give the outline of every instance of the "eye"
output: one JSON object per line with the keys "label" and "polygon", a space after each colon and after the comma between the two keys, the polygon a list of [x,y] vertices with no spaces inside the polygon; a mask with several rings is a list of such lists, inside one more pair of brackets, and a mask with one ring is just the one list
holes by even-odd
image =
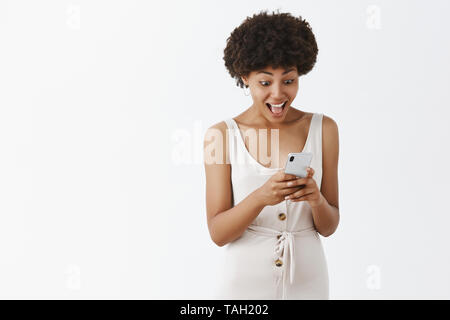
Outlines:
{"label": "eye", "polygon": [[[260,81],[260,84],[265,87],[269,85],[267,84],[270,82],[266,81]],[[285,81],[285,83],[288,85],[291,84],[296,80],[292,79],[290,79],[288,80]],[[286,82],[288,82],[290,83],[286,83]]]}

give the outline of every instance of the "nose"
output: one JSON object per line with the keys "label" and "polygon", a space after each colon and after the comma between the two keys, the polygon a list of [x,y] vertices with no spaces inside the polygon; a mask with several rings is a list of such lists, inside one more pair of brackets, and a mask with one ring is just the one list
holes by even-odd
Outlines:
{"label": "nose", "polygon": [[285,97],[283,96],[282,91],[282,84],[274,84],[272,87],[272,94],[271,92],[272,99],[278,102]]}

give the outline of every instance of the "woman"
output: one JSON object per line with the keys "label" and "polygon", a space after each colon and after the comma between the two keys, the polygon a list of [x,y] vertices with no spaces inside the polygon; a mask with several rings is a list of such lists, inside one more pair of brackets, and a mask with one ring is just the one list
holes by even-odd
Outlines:
{"label": "woman", "polygon": [[[208,129],[204,141],[206,184],[207,223],[212,240],[219,246],[225,246],[225,263],[221,277],[220,293],[215,298],[224,299],[329,299],[327,264],[319,234],[326,237],[334,233],[339,222],[338,189],[338,129],[335,121],[325,115],[298,110],[290,105],[298,91],[298,78],[313,69],[318,51],[314,35],[308,23],[287,13],[268,13],[263,11],[246,20],[230,34],[224,53],[225,65],[231,76],[237,80],[237,85],[249,89],[254,104],[237,116],[216,124]],[[307,178],[301,178],[284,173],[283,167],[290,152],[312,152],[313,157]]]}

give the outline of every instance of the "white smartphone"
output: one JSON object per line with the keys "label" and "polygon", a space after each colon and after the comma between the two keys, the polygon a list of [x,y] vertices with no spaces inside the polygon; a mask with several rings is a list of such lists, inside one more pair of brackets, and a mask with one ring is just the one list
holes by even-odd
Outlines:
{"label": "white smartphone", "polygon": [[304,178],[308,175],[306,170],[310,165],[312,158],[313,154],[308,152],[301,152],[299,153],[289,153],[288,156],[285,167],[285,173],[294,175],[299,177]]}

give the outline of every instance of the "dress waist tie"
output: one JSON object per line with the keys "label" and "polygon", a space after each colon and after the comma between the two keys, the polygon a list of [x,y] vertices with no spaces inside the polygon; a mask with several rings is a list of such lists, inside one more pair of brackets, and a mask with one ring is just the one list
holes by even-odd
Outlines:
{"label": "dress waist tie", "polygon": [[291,284],[293,283],[295,272],[294,243],[295,243],[294,238],[298,236],[313,235],[317,233],[317,232],[313,226],[297,231],[281,231],[266,227],[254,225],[250,224],[247,230],[255,234],[270,237],[278,237],[274,250],[274,254],[276,258],[283,256],[283,263],[285,266],[282,270],[282,276],[277,279],[277,288],[281,283],[281,279],[283,284],[283,292],[282,299],[287,299],[286,290],[287,273],[289,272],[289,279]]}

